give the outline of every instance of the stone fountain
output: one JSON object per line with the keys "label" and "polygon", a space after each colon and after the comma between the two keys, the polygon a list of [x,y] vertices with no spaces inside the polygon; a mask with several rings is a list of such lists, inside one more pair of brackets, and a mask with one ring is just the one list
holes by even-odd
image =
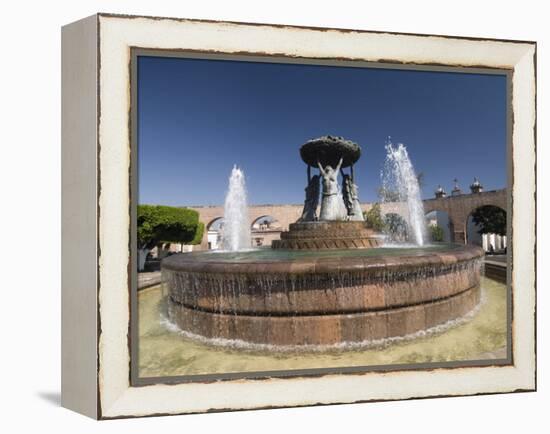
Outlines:
{"label": "stone fountain", "polygon": [[[325,136],[306,142],[300,149],[300,154],[307,167],[307,179],[306,196],[302,216],[296,223],[290,225],[289,231],[281,233],[281,239],[273,242],[272,247],[278,249],[315,250],[324,249],[354,249],[379,247],[383,241],[383,236],[366,227],[358,196],[358,190],[355,180],[353,166],[361,157],[361,150],[358,144],[339,137]],[[319,169],[319,174],[311,175],[311,167]],[[343,189],[339,189],[338,178],[341,173]],[[317,213],[320,196],[321,201],[319,217]],[[349,173],[345,173],[344,169],[349,167]]]}
{"label": "stone fountain", "polygon": [[[189,335],[215,344],[229,345],[233,344],[270,349],[299,349],[355,346],[398,337],[405,337],[446,324],[465,315],[474,309],[480,300],[480,279],[483,251],[480,247],[460,245],[437,245],[403,249],[383,248],[383,236],[366,226],[360,206],[353,167],[362,154],[359,145],[339,137],[326,136],[306,142],[300,149],[302,160],[307,164],[307,179],[306,194],[302,216],[268,249],[238,252],[197,252],[171,256],[163,260],[162,267],[167,294],[170,320]],[[339,175],[342,179],[342,189],[338,182]]]}

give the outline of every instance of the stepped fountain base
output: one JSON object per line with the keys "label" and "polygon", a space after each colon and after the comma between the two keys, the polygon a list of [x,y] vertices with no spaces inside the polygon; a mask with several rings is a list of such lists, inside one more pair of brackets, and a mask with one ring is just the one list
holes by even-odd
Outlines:
{"label": "stepped fountain base", "polygon": [[381,235],[373,230],[366,227],[364,221],[316,221],[314,222],[298,222],[289,225],[289,231],[281,232],[281,240],[273,240],[272,249],[306,250],[345,249],[352,249],[373,248],[381,246],[384,239]]}
{"label": "stepped fountain base", "polygon": [[480,278],[483,252],[481,248],[473,246],[446,245],[430,249],[362,249],[322,252],[280,251],[274,250],[246,253],[195,253],[176,255],[163,260],[162,267],[169,298],[169,318],[183,330],[203,338],[237,340],[252,344],[279,346],[333,345],[347,342],[354,343],[409,335],[461,317],[473,310],[480,300]]}

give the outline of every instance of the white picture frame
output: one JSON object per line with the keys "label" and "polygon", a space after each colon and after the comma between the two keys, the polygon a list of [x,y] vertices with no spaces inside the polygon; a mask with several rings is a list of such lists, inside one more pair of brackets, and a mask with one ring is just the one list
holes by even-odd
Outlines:
{"label": "white picture frame", "polygon": [[[283,26],[98,14],[63,27],[62,39],[62,161],[63,165],[62,318],[62,405],[96,419],[339,403],[529,391],[536,390],[536,352],[535,329],[536,297],[535,259],[536,236],[536,67],[536,43],[527,41],[513,41]],[[247,379],[169,384],[132,385],[130,372],[131,356],[131,256],[130,252],[131,202],[131,48],[139,48],[234,55],[269,56],[411,65],[429,69],[437,67],[497,68],[511,71],[513,124],[511,133],[512,151],[510,169],[512,206],[511,258],[512,312],[512,357],[510,365],[468,366],[419,370],[402,370],[253,380]]]}

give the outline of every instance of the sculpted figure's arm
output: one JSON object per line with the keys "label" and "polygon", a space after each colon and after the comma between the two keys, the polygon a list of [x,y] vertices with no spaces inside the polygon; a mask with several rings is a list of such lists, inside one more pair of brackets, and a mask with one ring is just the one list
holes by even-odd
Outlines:
{"label": "sculpted figure's arm", "polygon": [[338,163],[337,167],[335,171],[337,174],[340,170],[343,162],[343,158],[340,158],[339,162]]}
{"label": "sculpted figure's arm", "polygon": [[318,160],[317,163],[317,164],[320,171],[323,176],[326,176],[326,174],[322,166]]}

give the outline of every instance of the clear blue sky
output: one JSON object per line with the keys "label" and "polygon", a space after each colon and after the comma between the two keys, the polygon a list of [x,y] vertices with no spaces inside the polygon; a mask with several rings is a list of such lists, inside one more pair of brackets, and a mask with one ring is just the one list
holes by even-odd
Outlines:
{"label": "clear blue sky", "polygon": [[250,204],[303,203],[307,169],[299,156],[299,146],[309,139],[328,134],[342,136],[360,144],[363,152],[355,170],[361,201],[375,201],[381,167],[385,157],[384,144],[389,135],[394,143],[405,143],[416,170],[424,173],[423,197],[430,197],[439,182],[450,192],[455,176],[465,192],[475,176],[479,177],[486,190],[506,187],[506,79],[504,75],[495,75],[318,66],[155,57],[138,57],[138,91],[139,203],[174,205],[214,205],[223,203],[228,177],[234,163],[245,170]]}

